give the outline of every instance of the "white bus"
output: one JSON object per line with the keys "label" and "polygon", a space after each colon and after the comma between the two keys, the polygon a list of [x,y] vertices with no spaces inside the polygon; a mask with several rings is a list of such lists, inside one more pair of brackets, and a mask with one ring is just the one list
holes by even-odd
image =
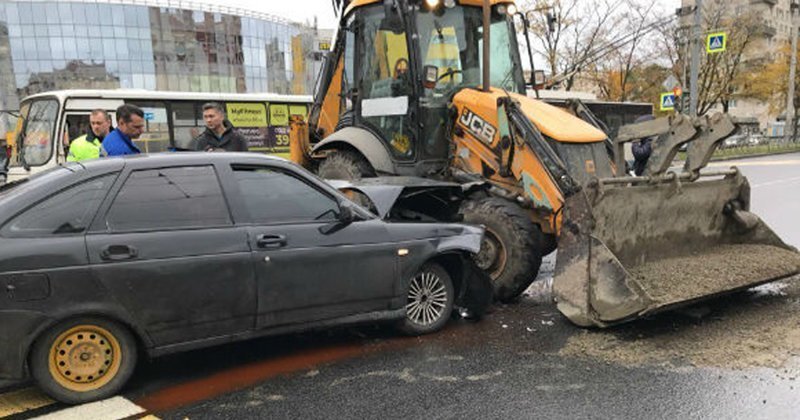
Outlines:
{"label": "white bus", "polygon": [[19,119],[15,141],[8,145],[11,149],[7,165],[7,181],[13,181],[50,168],[66,161],[67,148],[70,141],[86,133],[89,128],[89,117],[92,110],[103,109],[110,113],[116,127],[115,111],[121,104],[135,104],[145,112],[145,132],[135,143],[144,154],[173,150],[188,150],[192,140],[205,129],[202,117],[202,105],[207,102],[219,102],[226,110],[228,119],[247,140],[250,151],[289,156],[289,127],[290,115],[306,118],[312,100],[311,96],[260,94],[240,94],[121,90],[69,90],[45,92],[27,97],[21,102]]}

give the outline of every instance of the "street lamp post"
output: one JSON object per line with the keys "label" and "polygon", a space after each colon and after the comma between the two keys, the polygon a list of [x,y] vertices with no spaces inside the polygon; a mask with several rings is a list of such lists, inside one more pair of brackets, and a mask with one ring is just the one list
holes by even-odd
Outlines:
{"label": "street lamp post", "polygon": [[797,22],[798,10],[800,7],[800,0],[792,0],[790,7],[791,41],[791,56],[789,72],[786,113],[784,136],[788,142],[794,139],[795,125],[795,108],[794,104],[795,88],[795,81],[797,58],[798,28]]}
{"label": "street lamp post", "polygon": [[698,81],[700,62],[702,30],[703,5],[702,0],[696,0],[695,5],[693,30],[691,39],[692,41],[691,60],[690,93],[690,103],[689,116],[696,116],[699,96]]}

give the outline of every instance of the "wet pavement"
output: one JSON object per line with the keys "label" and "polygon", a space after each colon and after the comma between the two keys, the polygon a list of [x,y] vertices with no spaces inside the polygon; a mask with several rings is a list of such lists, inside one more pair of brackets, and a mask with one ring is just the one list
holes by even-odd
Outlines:
{"label": "wet pavement", "polygon": [[[497,306],[481,323],[456,320],[438,334],[416,338],[401,337],[388,327],[363,327],[262,339],[163,357],[141,365],[123,395],[159,418],[191,419],[292,418],[614,418],[689,418],[796,419],[800,414],[800,279],[770,285],[601,331],[585,330],[571,325],[554,309],[548,287],[554,259],[547,259],[539,279],[518,304]],[[791,245],[800,246],[800,153],[747,160],[739,164],[752,185],[752,209]],[[64,408],[57,404],[15,415],[24,418]]]}

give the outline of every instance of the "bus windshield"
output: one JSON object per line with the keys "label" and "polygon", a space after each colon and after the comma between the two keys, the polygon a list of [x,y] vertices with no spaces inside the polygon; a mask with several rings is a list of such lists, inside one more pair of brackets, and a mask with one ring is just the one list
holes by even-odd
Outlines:
{"label": "bus windshield", "polygon": [[[482,9],[478,7],[459,6],[451,8],[444,8],[436,12],[423,9],[418,14],[417,22],[422,65],[432,65],[438,68],[439,81],[429,94],[447,94],[463,87],[470,86],[474,87],[482,84],[482,36],[483,30]],[[525,94],[515,34],[510,17],[493,11],[490,23],[490,74],[492,86],[512,92]]]}
{"label": "bus windshield", "polygon": [[54,99],[40,99],[22,103],[20,110],[21,131],[18,133],[9,164],[10,167],[27,166],[39,166],[47,163],[53,151],[53,140],[59,107],[58,101]]}

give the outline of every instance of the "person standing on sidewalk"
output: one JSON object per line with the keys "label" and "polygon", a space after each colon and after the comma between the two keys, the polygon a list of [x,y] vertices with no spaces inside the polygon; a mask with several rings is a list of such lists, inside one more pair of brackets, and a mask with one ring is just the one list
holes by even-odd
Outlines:
{"label": "person standing on sidewalk", "polygon": [[141,153],[137,146],[132,142],[144,133],[145,122],[144,113],[139,107],[129,104],[125,104],[117,108],[117,128],[110,132],[102,143],[102,147],[108,156],[118,156]]}
{"label": "person standing on sidewalk", "polygon": [[206,130],[194,139],[195,146],[195,150],[202,151],[248,151],[247,140],[239,133],[234,128],[232,123],[225,118],[225,113],[222,107],[219,103],[211,102],[203,105],[203,117],[206,126]]}
{"label": "person standing on sidewalk", "polygon": [[104,139],[109,133],[111,126],[111,116],[103,109],[94,109],[90,115],[90,129],[86,134],[75,139],[70,144],[67,159],[68,162],[76,162],[91,159],[96,159],[103,155],[101,145]]}

